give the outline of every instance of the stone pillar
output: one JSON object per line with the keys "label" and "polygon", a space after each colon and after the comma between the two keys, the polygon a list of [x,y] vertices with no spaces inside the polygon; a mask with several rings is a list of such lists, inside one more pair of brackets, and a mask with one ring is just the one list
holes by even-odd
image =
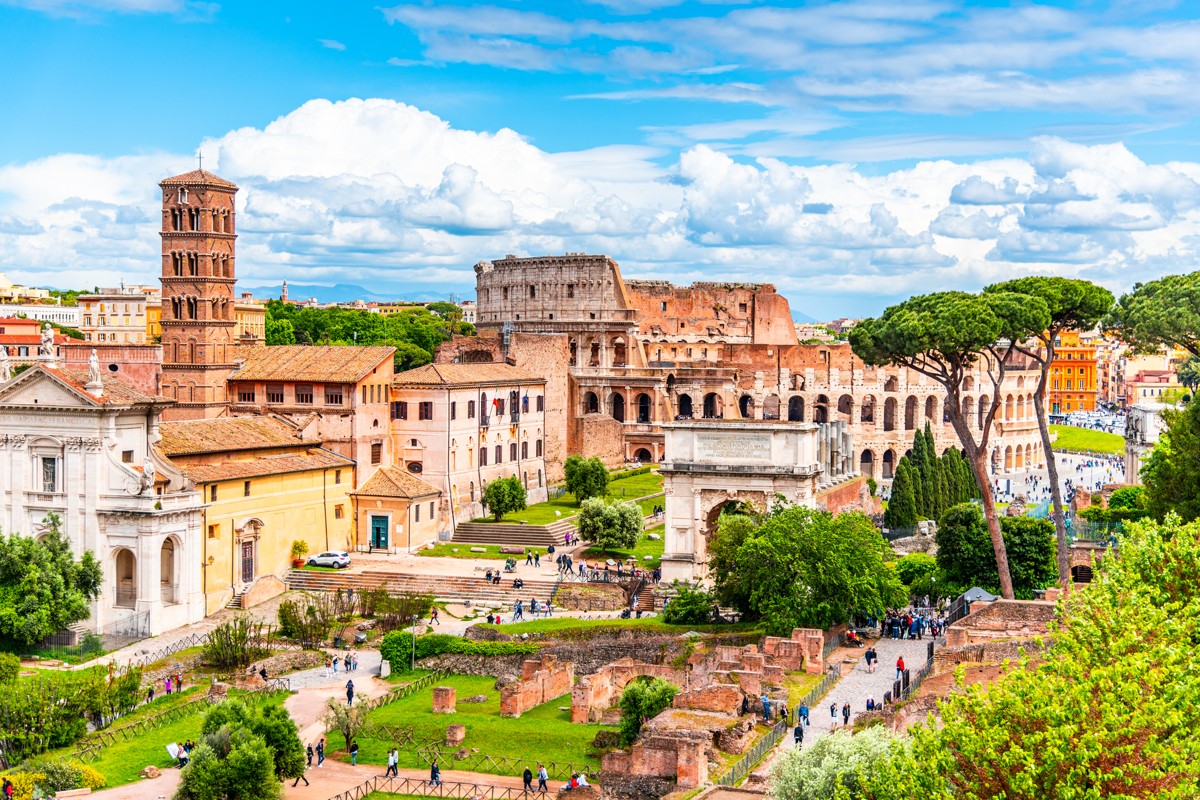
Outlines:
{"label": "stone pillar", "polygon": [[456,709],[456,690],[454,687],[438,686],[433,688],[433,696],[432,711],[435,713],[455,713]]}
{"label": "stone pillar", "polygon": [[708,780],[708,762],[705,743],[696,741],[679,742],[676,755],[677,788],[692,788],[703,786]]}

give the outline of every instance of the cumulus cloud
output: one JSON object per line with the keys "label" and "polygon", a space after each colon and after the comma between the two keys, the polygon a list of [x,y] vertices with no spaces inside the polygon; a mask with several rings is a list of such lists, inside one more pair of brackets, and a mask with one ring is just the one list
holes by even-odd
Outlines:
{"label": "cumulus cloud", "polygon": [[[511,253],[604,252],[618,259],[625,275],[688,282],[700,279],[772,280],[806,312],[870,313],[899,296],[937,288],[973,288],[1005,277],[1046,272],[1091,276],[1118,290],[1171,269],[1191,268],[1200,252],[1200,163],[1147,164],[1121,145],[1085,145],[1051,137],[1036,141],[1027,157],[963,162],[927,159],[904,169],[865,171],[850,163],[801,166],[766,156],[749,160],[700,143],[678,153],[650,146],[613,146],[550,154],[512,130],[460,130],[434,114],[394,100],[311,101],[261,128],[241,128],[202,143],[207,167],[238,184],[238,274],[248,285],[279,280],[354,283],[399,296],[433,296],[446,291],[471,292],[474,262]],[[194,168],[190,155],[159,153],[108,158],[66,154],[0,167],[0,241],[14,279],[66,287],[153,280],[159,272],[159,179]]]}

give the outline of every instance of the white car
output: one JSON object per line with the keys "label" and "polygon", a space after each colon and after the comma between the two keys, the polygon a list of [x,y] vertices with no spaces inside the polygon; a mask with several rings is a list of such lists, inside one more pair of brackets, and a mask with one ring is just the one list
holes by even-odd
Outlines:
{"label": "white car", "polygon": [[351,562],[349,554],[344,551],[326,551],[309,558],[307,564],[311,566],[317,566],[339,568],[345,568],[349,566]]}

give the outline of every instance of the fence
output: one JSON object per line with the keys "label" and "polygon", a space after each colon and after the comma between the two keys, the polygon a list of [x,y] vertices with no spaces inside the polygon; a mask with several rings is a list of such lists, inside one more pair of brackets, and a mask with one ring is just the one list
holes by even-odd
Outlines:
{"label": "fence", "polygon": [[752,747],[743,758],[737,762],[724,774],[717,779],[716,783],[721,786],[734,787],[740,782],[785,735],[788,727],[788,720],[780,719],[761,740]]}
{"label": "fence", "polygon": [[970,613],[970,604],[965,598],[965,596],[959,595],[951,604],[945,615],[945,619],[946,625],[952,624],[966,616]]}
{"label": "fence", "polygon": [[107,625],[95,632],[79,632],[67,629],[46,638],[37,649],[43,654],[50,654],[60,658],[70,658],[81,659],[122,648],[150,636],[150,612],[130,613],[121,619]]}
{"label": "fence", "polygon": [[446,745],[439,739],[418,747],[416,753],[419,760],[426,764],[432,764],[435,760],[457,769],[479,772],[512,775],[520,774],[526,766],[536,774],[539,764],[545,767],[550,778],[557,780],[566,780],[576,773],[592,774],[594,768],[586,764],[564,763],[533,758],[519,757],[493,756],[485,753],[472,753],[461,759],[452,756],[458,748]]}
{"label": "fence", "polygon": [[406,697],[431,685],[446,675],[441,671],[436,671],[420,677],[409,683],[376,698],[360,701],[359,706],[369,712],[390,704]]}
{"label": "fence", "polygon": [[815,705],[832,687],[841,677],[840,672],[832,669],[827,671],[823,679],[800,700],[794,712],[798,714],[798,710],[802,705],[812,709]]}
{"label": "fence", "polygon": [[536,795],[521,788],[475,783],[451,782],[440,782],[437,786],[431,785],[429,781],[409,778],[375,776],[347,791],[333,796],[328,800],[360,800],[375,792],[402,795],[411,795],[433,797],[474,798],[486,798],[486,800],[530,800]]}

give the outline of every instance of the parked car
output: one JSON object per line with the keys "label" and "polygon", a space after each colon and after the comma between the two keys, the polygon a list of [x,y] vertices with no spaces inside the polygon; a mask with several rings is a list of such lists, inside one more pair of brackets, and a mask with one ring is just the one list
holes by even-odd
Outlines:
{"label": "parked car", "polygon": [[311,566],[317,566],[339,568],[345,568],[349,566],[351,562],[349,554],[344,551],[327,551],[313,556],[308,559],[307,564]]}

